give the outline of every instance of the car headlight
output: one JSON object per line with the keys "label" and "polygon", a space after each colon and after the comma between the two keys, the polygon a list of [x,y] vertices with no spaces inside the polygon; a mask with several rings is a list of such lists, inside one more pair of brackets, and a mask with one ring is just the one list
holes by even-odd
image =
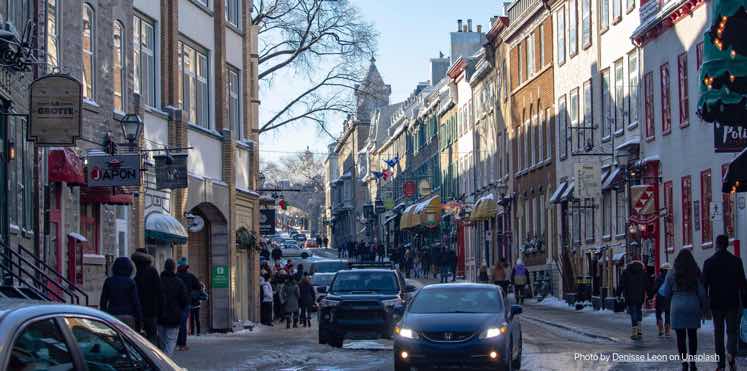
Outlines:
{"label": "car headlight", "polygon": [[413,330],[408,328],[396,326],[394,330],[396,334],[400,336],[401,337],[411,339],[418,339],[419,337],[417,333]]}
{"label": "car headlight", "polygon": [[320,300],[319,304],[320,304],[321,307],[334,307],[339,305],[340,303],[340,301],[334,300],[330,300],[325,298],[325,299]]}
{"label": "car headlight", "polygon": [[481,339],[488,339],[497,337],[503,335],[507,334],[509,330],[508,326],[505,324],[502,325],[497,327],[492,327],[488,328],[481,333],[480,338]]}
{"label": "car headlight", "polygon": [[394,307],[402,304],[404,302],[399,298],[394,298],[396,299],[382,300],[382,304],[386,307]]}

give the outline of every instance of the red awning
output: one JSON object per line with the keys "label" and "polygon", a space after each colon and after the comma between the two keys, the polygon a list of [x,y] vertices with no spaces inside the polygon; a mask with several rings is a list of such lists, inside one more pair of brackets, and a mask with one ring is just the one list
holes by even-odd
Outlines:
{"label": "red awning", "polygon": [[80,194],[80,202],[88,204],[97,204],[120,205],[130,205],[133,201],[133,194],[125,193],[123,189],[117,188],[116,192],[110,187],[95,187],[97,188],[82,187]]}
{"label": "red awning", "polygon": [[68,148],[52,148],[48,154],[48,177],[50,182],[64,182],[71,186],[85,186],[84,166],[83,162],[74,151]]}

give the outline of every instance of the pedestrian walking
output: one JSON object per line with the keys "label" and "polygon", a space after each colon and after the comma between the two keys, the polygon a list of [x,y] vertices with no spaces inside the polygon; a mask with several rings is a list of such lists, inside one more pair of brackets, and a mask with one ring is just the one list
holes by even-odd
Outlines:
{"label": "pedestrian walking", "polygon": [[383,244],[378,244],[377,249],[377,258],[379,263],[383,263],[384,262],[385,254],[385,249]]}
{"label": "pedestrian walking", "polygon": [[177,262],[177,277],[182,281],[186,288],[190,299],[190,304],[186,307],[182,316],[182,322],[180,326],[177,343],[177,350],[181,351],[185,351],[189,349],[187,345],[187,326],[192,306],[199,305],[199,298],[201,294],[201,287],[200,282],[196,276],[189,271],[188,261],[186,257],[180,257]]}
{"label": "pedestrian walking", "polygon": [[[719,357],[718,370],[725,370],[725,366],[728,360],[730,370],[736,370],[736,356],[739,325],[741,312],[740,298],[747,288],[744,269],[740,258],[733,255],[728,251],[728,237],[724,235],[718,235],[715,242],[716,249],[713,255],[705,261],[703,268],[703,282],[710,304],[714,325],[715,349]],[[727,339],[725,350],[724,336],[725,329]]]}
{"label": "pedestrian walking", "polygon": [[136,274],[134,280],[136,284],[140,302],[142,309],[142,320],[139,329],[145,333],[145,337],[153,344],[158,344],[157,323],[161,298],[161,286],[159,274],[157,270],[153,265],[154,260],[153,256],[149,255],[146,249],[139,247],[131,257],[136,267]]}
{"label": "pedestrian walking", "polygon": [[208,300],[208,295],[207,291],[206,286],[203,282],[199,282],[200,286],[200,291],[196,301],[193,296],[192,301],[191,309],[189,314],[190,332],[191,334],[199,336],[201,332],[200,313],[201,307],[201,303]]}
{"label": "pedestrian walking", "polygon": [[511,273],[511,281],[514,286],[515,299],[518,304],[523,304],[525,295],[527,294],[526,291],[530,285],[529,275],[528,271],[524,265],[522,259],[518,259]]}
{"label": "pedestrian walking", "polygon": [[274,263],[277,264],[278,264],[283,255],[282,251],[278,245],[276,243],[271,252],[271,256]]}
{"label": "pedestrian walking", "polygon": [[286,328],[291,328],[291,320],[294,328],[298,328],[298,322],[300,294],[300,290],[296,281],[291,277],[282,289],[282,293],[284,304],[284,310],[286,322]]}
{"label": "pedestrian walking", "polygon": [[173,353],[175,348],[182,319],[185,309],[189,307],[190,301],[186,286],[183,283],[176,275],[176,265],[173,259],[167,259],[164,264],[164,269],[161,274],[161,289],[162,295],[161,300],[159,317],[157,323],[160,342],[160,349],[170,357]]}
{"label": "pedestrian walking", "polygon": [[260,313],[260,322],[264,325],[269,326],[273,326],[272,319],[273,295],[273,290],[271,285],[268,281],[269,276],[266,274],[260,277],[261,308]]}
{"label": "pedestrian walking", "polygon": [[301,264],[299,263],[296,268],[295,279],[298,282],[300,282],[303,278],[305,275],[304,268],[303,264]]}
{"label": "pedestrian walking", "polygon": [[670,333],[671,329],[670,302],[669,298],[659,294],[658,292],[664,284],[667,274],[671,269],[671,264],[665,263],[660,266],[659,274],[656,279],[655,288],[657,290],[656,295],[656,304],[655,304],[658,335],[668,337],[672,335]]}
{"label": "pedestrian walking", "polygon": [[142,321],[142,309],[137,287],[136,283],[131,277],[134,268],[130,259],[126,257],[119,257],[114,262],[111,269],[113,274],[105,280],[103,286],[100,298],[100,309],[116,317],[121,321],[136,330]]}
{"label": "pedestrian walking", "polygon": [[639,341],[642,337],[641,323],[642,319],[642,307],[645,301],[646,293],[648,286],[648,278],[643,263],[639,260],[632,260],[626,267],[622,274],[620,284],[619,293],[624,297],[628,313],[631,319],[632,331],[631,339]]}
{"label": "pedestrian walking", "polygon": [[478,282],[482,283],[486,283],[489,282],[489,277],[487,267],[485,264],[482,264],[479,269],[478,278]]}
{"label": "pedestrian walking", "polygon": [[432,260],[430,250],[426,249],[426,250],[422,252],[422,264],[423,276],[425,279],[429,279],[430,277]]}
{"label": "pedestrian walking", "polygon": [[327,236],[323,237],[323,247],[328,248],[329,246],[329,241],[327,237],[325,237]]}
{"label": "pedestrian walking", "polygon": [[309,275],[304,275],[304,276],[299,285],[300,301],[300,313],[301,325],[304,327],[311,327],[311,311],[316,302],[316,297],[314,289],[311,283]]}
{"label": "pedestrian walking", "polygon": [[500,261],[495,264],[493,271],[493,281],[497,286],[501,287],[502,293],[505,299],[507,294],[508,286],[509,282],[507,281],[506,262],[505,258],[501,258]]}
{"label": "pedestrian walking", "polygon": [[449,252],[450,269],[452,274],[452,281],[453,283],[456,279],[457,271],[456,273],[457,267],[457,254],[455,249],[450,249]]}
{"label": "pedestrian walking", "polygon": [[446,250],[442,250],[439,255],[439,259],[440,273],[439,272],[440,283],[447,283],[449,274],[449,258]]}
{"label": "pedestrian walking", "polygon": [[273,286],[273,295],[274,321],[283,321],[285,317],[284,308],[284,299],[282,295],[283,288],[287,280],[288,276],[287,272],[281,268],[276,273],[273,278],[272,282]]}

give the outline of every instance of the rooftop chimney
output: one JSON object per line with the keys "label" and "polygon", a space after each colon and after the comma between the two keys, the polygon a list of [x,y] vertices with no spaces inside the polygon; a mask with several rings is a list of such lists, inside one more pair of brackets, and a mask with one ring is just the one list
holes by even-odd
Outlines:
{"label": "rooftop chimney", "polygon": [[458,19],[458,27],[457,32],[462,32],[462,27],[463,29],[462,25],[463,23],[462,19]]}
{"label": "rooftop chimney", "polygon": [[477,25],[476,27],[476,31],[479,33],[483,32],[482,31],[482,25]]}
{"label": "rooftop chimney", "polygon": [[467,33],[468,31],[468,26],[466,25],[463,26],[463,31],[461,31]]}
{"label": "rooftop chimney", "polygon": [[472,32],[472,19],[468,19],[468,32]]}

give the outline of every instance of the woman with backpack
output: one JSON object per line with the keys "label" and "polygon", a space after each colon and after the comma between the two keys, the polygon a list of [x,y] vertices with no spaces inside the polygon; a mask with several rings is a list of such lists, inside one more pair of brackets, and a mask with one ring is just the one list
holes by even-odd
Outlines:
{"label": "woman with backpack", "polygon": [[514,286],[514,291],[516,298],[516,302],[523,305],[525,293],[526,295],[525,289],[526,291],[530,284],[529,274],[528,271],[524,265],[522,259],[518,259],[512,271],[511,276],[511,281]]}

